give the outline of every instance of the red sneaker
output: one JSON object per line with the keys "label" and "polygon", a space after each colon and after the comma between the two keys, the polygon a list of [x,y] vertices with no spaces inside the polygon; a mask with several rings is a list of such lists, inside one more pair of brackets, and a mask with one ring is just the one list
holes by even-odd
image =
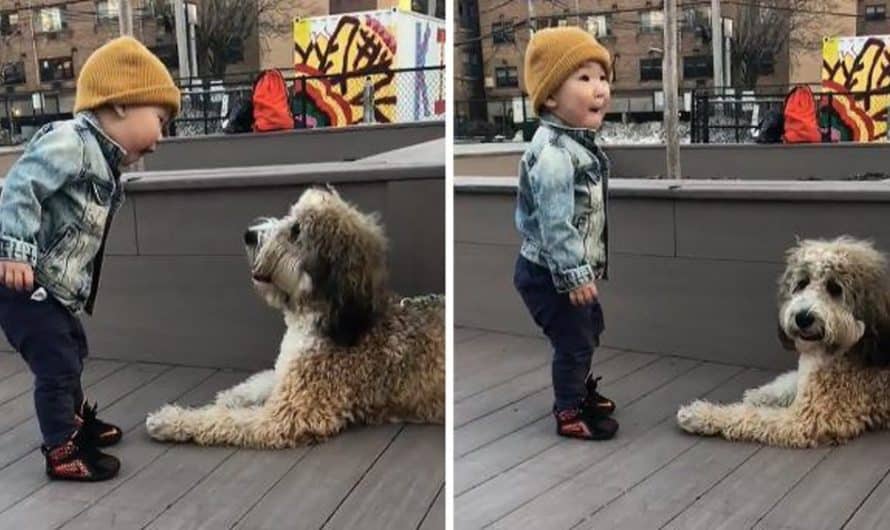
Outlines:
{"label": "red sneaker", "polygon": [[613,438],[618,429],[618,423],[614,419],[604,416],[596,416],[584,413],[582,409],[577,408],[558,411],[554,410],[554,414],[557,424],[557,435],[585,440],[607,440]]}
{"label": "red sneaker", "polygon": [[122,430],[118,427],[98,419],[96,414],[98,405],[95,402],[92,407],[85,401],[82,406],[80,414],[75,414],[75,424],[77,429],[85,431],[85,435],[93,439],[96,447],[107,447],[118,443],[122,437]]}
{"label": "red sneaker", "polygon": [[52,447],[42,446],[41,449],[45,457],[47,475],[52,479],[76,481],[102,481],[112,478],[117,475],[121,464],[117,458],[99,451],[84,434],[82,430],[78,430],[68,441]]}

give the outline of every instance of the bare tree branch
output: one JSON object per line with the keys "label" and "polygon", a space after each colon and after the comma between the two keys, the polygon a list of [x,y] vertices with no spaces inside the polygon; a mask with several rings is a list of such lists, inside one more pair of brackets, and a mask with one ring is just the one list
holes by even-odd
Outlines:
{"label": "bare tree branch", "polygon": [[813,24],[816,15],[799,10],[816,11],[825,7],[829,3],[825,0],[761,0],[753,4],[739,5],[734,27],[734,33],[731,39],[731,52],[734,83],[744,88],[753,88],[762,74],[762,64],[776,64],[780,53],[788,49],[802,49],[811,50],[814,43],[812,36],[801,30]]}
{"label": "bare tree branch", "polygon": [[[285,7],[290,4],[285,0],[197,0],[198,20],[196,31],[196,53],[201,74],[221,78],[230,64],[232,52],[244,46],[248,39],[258,35],[265,35],[291,31],[291,22]],[[169,24],[173,26],[172,0],[161,0],[157,9],[161,18],[167,18]]]}

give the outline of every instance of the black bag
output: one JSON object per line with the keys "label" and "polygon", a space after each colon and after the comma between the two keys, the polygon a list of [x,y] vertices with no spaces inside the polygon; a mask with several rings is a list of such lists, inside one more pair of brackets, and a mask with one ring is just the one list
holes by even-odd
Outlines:
{"label": "black bag", "polygon": [[225,134],[233,134],[251,132],[253,127],[253,106],[251,97],[241,98],[241,99],[234,104],[228,115],[226,123],[223,130]]}
{"label": "black bag", "polygon": [[758,135],[756,139],[756,143],[763,144],[781,143],[784,132],[784,114],[782,109],[774,109],[767,112],[763,119],[760,122],[758,126]]}

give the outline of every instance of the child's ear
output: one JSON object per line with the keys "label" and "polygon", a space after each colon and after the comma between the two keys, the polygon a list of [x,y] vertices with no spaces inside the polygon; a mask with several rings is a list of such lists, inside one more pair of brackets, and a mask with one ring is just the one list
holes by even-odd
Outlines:
{"label": "child's ear", "polygon": [[552,96],[547,98],[544,102],[544,106],[549,110],[554,110],[557,106],[557,102]]}
{"label": "child's ear", "polygon": [[118,118],[125,118],[126,116],[126,107],[122,105],[116,104],[112,104],[112,108],[115,114]]}

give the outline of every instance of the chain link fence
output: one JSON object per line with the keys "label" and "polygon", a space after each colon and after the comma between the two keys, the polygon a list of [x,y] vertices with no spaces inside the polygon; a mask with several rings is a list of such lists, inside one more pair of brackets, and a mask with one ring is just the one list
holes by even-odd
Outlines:
{"label": "chain link fence", "polygon": [[[294,118],[295,128],[313,128],[336,127],[369,123],[399,123],[445,119],[445,97],[444,66],[429,67],[319,76],[302,76],[292,71],[281,71],[285,81],[289,107]],[[219,81],[188,79],[179,81],[183,95],[182,111],[171,126],[170,136],[189,136],[222,133],[238,107],[251,100],[256,74],[246,74]]]}
{"label": "chain link fence", "polygon": [[[759,140],[761,125],[770,114],[777,115],[783,114],[786,97],[795,86],[776,85],[752,90],[714,89],[701,89],[694,91],[691,118],[691,142],[696,143],[750,143]],[[812,91],[816,112],[817,124],[820,130],[822,143],[853,141],[862,142],[887,141],[890,130],[888,126],[890,103],[890,87],[875,90],[838,92],[820,89]]]}

